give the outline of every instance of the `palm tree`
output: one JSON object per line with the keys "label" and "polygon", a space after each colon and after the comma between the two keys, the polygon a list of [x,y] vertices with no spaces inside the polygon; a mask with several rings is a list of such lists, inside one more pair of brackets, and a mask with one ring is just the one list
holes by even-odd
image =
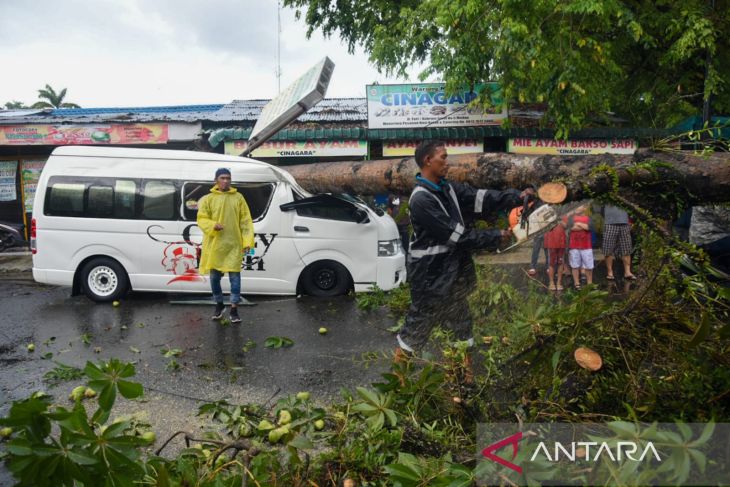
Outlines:
{"label": "palm tree", "polygon": [[81,108],[78,104],[63,102],[66,95],[67,89],[63,88],[58,94],[49,84],[46,84],[45,88],[38,90],[38,96],[41,100],[32,105],[32,108]]}

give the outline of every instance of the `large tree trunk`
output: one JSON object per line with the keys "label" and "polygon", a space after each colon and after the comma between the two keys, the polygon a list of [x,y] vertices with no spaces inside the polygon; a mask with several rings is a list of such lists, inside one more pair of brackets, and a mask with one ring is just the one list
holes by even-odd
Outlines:
{"label": "large tree trunk", "polygon": [[[563,181],[569,188],[569,200],[582,199],[609,191],[612,186],[612,179],[608,171],[600,169],[603,164],[615,169],[621,191],[635,201],[645,200],[645,196],[652,195],[650,207],[661,206],[662,192],[671,200],[681,196],[686,203],[730,201],[730,153],[717,153],[705,158],[689,152],[655,152],[643,150],[633,155],[546,156],[529,156],[504,153],[490,153],[449,156],[449,179],[463,181],[482,188],[522,188],[530,184],[538,186],[548,181]],[[285,167],[305,189],[315,193],[330,192],[344,192],[367,195],[389,192],[407,194],[412,190],[417,167],[413,158],[401,159],[321,163]]]}

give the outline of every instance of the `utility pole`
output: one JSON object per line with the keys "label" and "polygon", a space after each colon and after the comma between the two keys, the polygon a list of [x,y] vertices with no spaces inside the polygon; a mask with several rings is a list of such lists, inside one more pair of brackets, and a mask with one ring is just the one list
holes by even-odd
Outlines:
{"label": "utility pole", "polygon": [[276,78],[277,76],[278,89],[277,93],[280,93],[281,89],[281,77],[282,73],[281,68],[281,56],[280,52],[281,36],[281,0],[277,0],[277,55]]}

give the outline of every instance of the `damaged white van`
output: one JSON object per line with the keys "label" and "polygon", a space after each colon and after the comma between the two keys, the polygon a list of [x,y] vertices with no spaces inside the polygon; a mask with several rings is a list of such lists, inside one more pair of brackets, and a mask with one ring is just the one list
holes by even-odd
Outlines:
{"label": "damaged white van", "polygon": [[[114,301],[130,290],[202,293],[209,292],[208,276],[198,274],[202,234],[196,225],[197,201],[211,189],[216,169],[227,166],[232,174],[232,185],[244,195],[253,217],[256,243],[253,255],[242,256],[242,290],[243,294],[280,295],[304,294],[330,296],[367,290],[375,285],[387,291],[406,281],[405,260],[394,220],[352,197],[341,195],[311,195],[300,187],[288,172],[271,165],[250,159],[211,153],[146,149],[65,146],[55,149],[42,171],[35,198],[31,228],[34,279],[41,283],[72,286],[74,293],[83,292],[94,301]],[[224,292],[230,284],[223,278]]]}

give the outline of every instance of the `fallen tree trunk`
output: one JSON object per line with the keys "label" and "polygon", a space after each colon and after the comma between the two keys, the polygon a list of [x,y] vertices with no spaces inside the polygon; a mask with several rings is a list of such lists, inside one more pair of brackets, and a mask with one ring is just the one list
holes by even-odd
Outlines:
{"label": "fallen tree trunk", "polygon": [[[610,191],[616,176],[620,187],[635,195],[634,200],[641,200],[642,191],[654,193],[661,191],[671,192],[675,197],[679,191],[687,203],[730,201],[730,153],[718,153],[704,157],[688,152],[658,152],[642,150],[633,155],[543,156],[529,156],[505,153],[470,154],[449,156],[449,179],[459,181],[464,181],[481,188],[522,188],[530,184],[538,186],[548,181],[563,181],[569,189],[568,200],[582,199]],[[305,189],[314,193],[335,192],[369,195],[387,192],[406,195],[412,190],[417,167],[413,158],[401,159],[320,163],[285,167]],[[606,165],[614,170],[605,170]]]}

